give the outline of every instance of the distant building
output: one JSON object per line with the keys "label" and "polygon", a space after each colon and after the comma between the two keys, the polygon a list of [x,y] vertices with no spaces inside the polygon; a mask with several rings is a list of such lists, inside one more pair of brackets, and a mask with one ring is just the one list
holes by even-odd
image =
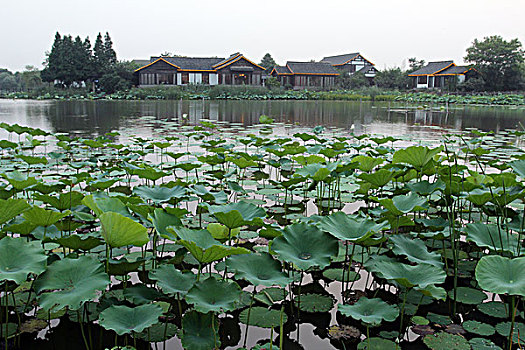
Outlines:
{"label": "distant building", "polygon": [[478,72],[473,68],[466,66],[458,66],[451,60],[443,61],[430,62],[423,67],[407,75],[414,79],[414,85],[417,88],[442,88],[447,86],[452,83],[460,83],[478,75]]}
{"label": "distant building", "polygon": [[288,61],[285,66],[277,66],[269,73],[280,82],[282,86],[287,86],[296,89],[306,89],[310,88],[319,89],[329,89],[335,85],[335,79],[339,74],[333,67],[331,64],[323,62],[296,62]]}
{"label": "distant building", "polygon": [[180,85],[195,84],[218,85],[262,85],[264,68],[251,61],[238,52],[227,58],[172,57],[151,57],[150,62],[146,62],[139,60],[134,61],[140,63],[146,63],[141,67],[134,71],[138,76],[139,87],[166,85]]}
{"label": "distant building", "polygon": [[325,57],[320,61],[323,62],[328,63],[338,70],[349,75],[358,74],[363,74],[372,83],[378,71],[374,66],[374,64],[365,58],[358,52],[354,53],[332,56]]}

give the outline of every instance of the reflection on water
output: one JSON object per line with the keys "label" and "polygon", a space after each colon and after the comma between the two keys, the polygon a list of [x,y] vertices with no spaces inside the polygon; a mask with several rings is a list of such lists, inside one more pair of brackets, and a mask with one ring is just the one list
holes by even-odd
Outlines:
{"label": "reflection on water", "polygon": [[123,131],[143,136],[153,136],[161,121],[167,121],[195,124],[202,119],[207,119],[237,123],[247,126],[258,123],[260,114],[271,116],[275,121],[302,126],[332,126],[348,129],[353,128],[356,134],[365,133],[391,135],[410,135],[432,138],[452,129],[461,130],[468,128],[476,128],[486,131],[492,130],[496,132],[506,129],[521,128],[520,121],[525,115],[525,108],[461,106],[455,106],[447,110],[438,106],[430,110],[419,109],[401,104],[378,102],[311,101],[209,101],[205,100],[191,101],[26,101],[0,100],[0,121],[41,128],[49,131],[70,133],[86,137],[99,135],[115,130]]}

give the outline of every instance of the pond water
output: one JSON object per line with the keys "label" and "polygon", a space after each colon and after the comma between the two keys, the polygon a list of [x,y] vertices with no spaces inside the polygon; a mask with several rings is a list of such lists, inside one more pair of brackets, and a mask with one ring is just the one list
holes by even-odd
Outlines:
{"label": "pond water", "polygon": [[525,116],[525,107],[451,106],[447,107],[438,105],[421,107],[389,102],[329,101],[178,101],[50,101],[0,100],[0,122],[14,123],[43,129],[47,131],[68,133],[84,137],[93,137],[112,131],[145,137],[156,136],[160,122],[170,121],[195,125],[201,119],[233,123],[239,126],[249,126],[259,123],[259,117],[264,114],[269,116],[277,122],[305,127],[321,125],[352,130],[357,134],[363,133],[415,137],[425,139],[434,139],[451,130],[464,130],[470,128],[497,132],[508,129],[522,129],[522,120]]}

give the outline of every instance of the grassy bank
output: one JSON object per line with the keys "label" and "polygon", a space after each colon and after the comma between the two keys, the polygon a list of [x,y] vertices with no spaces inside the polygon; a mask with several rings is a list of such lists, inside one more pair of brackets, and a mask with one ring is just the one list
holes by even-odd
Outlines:
{"label": "grassy bank", "polygon": [[25,92],[18,92],[0,93],[0,98],[16,99],[57,100],[70,100],[81,99],[96,100],[100,99],[111,100],[177,100],[181,99],[188,100],[202,99],[225,100],[331,100],[354,101],[394,101],[415,103],[460,104],[503,105],[525,105],[525,94],[485,94],[467,95],[420,92],[407,93],[394,90],[387,90],[374,87],[368,87],[355,90],[346,90],[324,91],[269,89],[265,87],[241,86],[186,86],[184,87],[156,88],[133,88],[129,90],[108,94],[101,92],[91,92],[86,89],[48,89]]}

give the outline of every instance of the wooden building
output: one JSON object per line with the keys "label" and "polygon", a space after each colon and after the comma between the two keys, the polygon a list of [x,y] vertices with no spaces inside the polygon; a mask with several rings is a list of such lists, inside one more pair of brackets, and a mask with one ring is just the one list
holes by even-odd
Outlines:
{"label": "wooden building", "polygon": [[180,85],[195,84],[218,85],[262,85],[264,68],[251,61],[238,52],[227,58],[168,57],[151,57],[150,62],[135,70],[135,73],[138,77],[139,86],[142,87],[164,85]]}
{"label": "wooden building", "polygon": [[296,89],[327,89],[332,88],[335,84],[335,79],[339,74],[331,64],[322,62],[294,62],[288,61],[285,66],[276,66],[270,74],[280,82],[282,86],[287,86]]}
{"label": "wooden building", "polygon": [[451,60],[443,61],[430,62],[423,67],[407,75],[413,78],[415,87],[424,89],[433,88],[443,88],[452,84],[464,82],[474,76],[478,76],[478,72],[473,68],[466,66],[458,66]]}
{"label": "wooden building", "polygon": [[362,74],[372,83],[378,71],[374,66],[372,62],[365,58],[358,52],[354,53],[332,56],[328,56],[323,58],[321,62],[329,63],[340,72],[345,73],[349,75],[358,74]]}

